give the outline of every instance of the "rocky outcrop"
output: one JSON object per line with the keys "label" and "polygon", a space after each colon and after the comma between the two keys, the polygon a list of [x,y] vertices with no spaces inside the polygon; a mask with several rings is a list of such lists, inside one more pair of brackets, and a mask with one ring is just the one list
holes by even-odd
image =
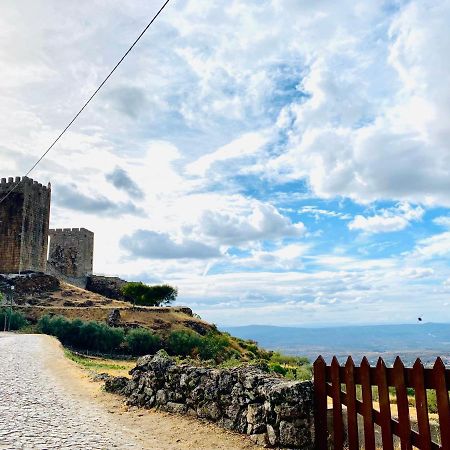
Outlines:
{"label": "rocky outcrop", "polygon": [[110,277],[104,276],[92,275],[87,277],[86,290],[96,293],[111,299],[118,300],[127,300],[121,292],[121,288],[128,282],[117,277]]}
{"label": "rocky outcrop", "polygon": [[121,320],[120,310],[118,309],[113,309],[108,315],[107,321],[107,325],[111,327],[119,327],[120,325],[120,318]]}
{"label": "rocky outcrop", "polygon": [[60,284],[58,278],[42,273],[26,273],[28,274],[0,275],[1,290],[5,292],[10,291],[14,287],[14,303],[21,304],[34,300],[44,299],[48,297],[48,295],[56,291],[60,288]]}
{"label": "rocky outcrop", "polygon": [[[182,414],[187,414],[212,421],[225,428],[247,434],[258,444],[282,448],[313,449],[312,429],[313,425],[313,387],[311,382],[291,382],[251,366],[245,366],[229,369],[215,369],[199,367],[185,364],[177,365],[173,359],[163,352],[159,352],[154,356],[149,355],[139,359],[136,367],[130,372],[132,379],[124,386],[124,379],[117,380],[117,390],[128,397],[128,404],[148,408],[156,407],[162,410]],[[113,390],[114,382],[109,381],[107,390]]]}

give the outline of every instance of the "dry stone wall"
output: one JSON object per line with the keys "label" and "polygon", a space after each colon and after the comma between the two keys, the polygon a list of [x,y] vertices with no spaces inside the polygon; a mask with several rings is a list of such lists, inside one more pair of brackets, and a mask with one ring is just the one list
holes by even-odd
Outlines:
{"label": "dry stone wall", "polygon": [[112,391],[119,391],[128,396],[128,404],[148,408],[156,407],[165,411],[187,414],[212,421],[225,428],[247,434],[258,444],[282,448],[313,449],[313,387],[311,382],[291,382],[273,375],[268,374],[257,368],[246,366],[228,369],[203,368],[184,364],[178,365],[163,352],[159,352],[154,356],[146,356],[138,360],[137,366],[131,371],[132,377],[131,382],[124,379],[114,379],[107,382],[106,389]]}

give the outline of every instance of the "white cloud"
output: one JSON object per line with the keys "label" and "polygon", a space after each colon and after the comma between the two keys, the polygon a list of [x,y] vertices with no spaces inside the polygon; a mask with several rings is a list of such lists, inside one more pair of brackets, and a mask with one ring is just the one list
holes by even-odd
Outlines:
{"label": "white cloud", "polygon": [[287,237],[301,236],[305,233],[306,229],[302,222],[292,223],[290,219],[280,214],[278,210],[272,205],[259,202],[253,202],[252,208],[245,215],[241,215],[238,211],[224,213],[209,211],[204,212],[200,221],[200,228],[202,233],[215,239],[224,244],[237,245],[250,241],[274,239],[281,239]]}
{"label": "white cloud", "polygon": [[[84,226],[96,232],[95,271],[137,279],[169,281],[180,287],[181,298],[213,321],[286,323],[353,322],[369,317],[372,321],[405,320],[405,309],[415,316],[414,307],[427,298],[430,311],[438,311],[448,294],[441,282],[448,278],[449,237],[444,233],[418,241],[414,252],[405,251],[406,268],[400,258],[373,258],[382,246],[375,233],[403,229],[422,219],[422,207],[435,204],[450,205],[449,98],[449,3],[413,0],[396,4],[395,12],[383,3],[362,1],[308,2],[293,0],[219,0],[211,2],[184,0],[166,10],[71,129],[32,175],[41,182],[53,182],[52,227]],[[25,172],[89,96],[158,6],[154,2],[93,0],[79,4],[54,0],[0,1],[0,55],[2,62],[0,89],[0,165],[7,177]],[[366,204],[375,201],[401,201],[410,206],[373,210],[354,219],[352,227],[366,231],[366,259],[349,254],[355,238],[330,218],[351,219],[348,198]],[[306,198],[331,199],[330,208],[300,207]],[[124,236],[139,238],[128,242],[134,257],[119,244]],[[310,218],[321,218],[319,230]],[[309,227],[296,220],[299,212]],[[344,250],[339,254],[330,249],[338,245]],[[440,218],[435,223],[443,227],[447,220]],[[123,216],[125,211],[144,214]],[[436,291],[426,283],[436,282]],[[343,199],[342,208],[333,201]]]}
{"label": "white cloud", "polygon": [[403,203],[394,208],[381,210],[379,214],[367,217],[358,214],[348,225],[349,230],[361,230],[368,233],[377,233],[401,231],[410,225],[411,222],[421,220],[425,211],[422,207],[418,206],[414,208],[407,203]]}
{"label": "white cloud", "polygon": [[400,276],[410,279],[419,279],[428,278],[434,275],[435,271],[431,268],[428,268],[419,267],[415,268],[412,268],[406,269],[400,272]]}
{"label": "white cloud", "polygon": [[209,169],[216,163],[226,161],[233,159],[239,159],[247,157],[256,153],[267,143],[268,137],[262,133],[247,133],[237,139],[236,139],[215,151],[201,157],[197,160],[189,164],[186,168],[188,174],[204,176]]}
{"label": "white cloud", "polygon": [[317,221],[321,216],[330,217],[335,217],[340,219],[345,220],[351,219],[351,215],[347,213],[322,209],[314,206],[309,205],[301,207],[298,212],[301,214],[310,214],[314,216]]}
{"label": "white cloud", "polygon": [[437,216],[434,220],[433,218],[433,223],[435,223],[435,224],[445,228],[450,228],[450,216],[442,216],[438,217]]}
{"label": "white cloud", "polygon": [[[302,84],[311,97],[307,100],[287,107],[294,123],[291,131],[287,152],[269,163],[275,177],[282,179],[305,178],[314,194],[326,198],[342,195],[363,202],[385,199],[404,200],[416,203],[450,205],[450,154],[448,150],[450,131],[446,118],[450,113],[450,91],[445,74],[450,71],[450,60],[444,56],[450,52],[450,40],[447,30],[450,13],[450,3],[442,2],[431,5],[426,1],[410,1],[400,9],[396,17],[390,24],[375,14],[366,19],[378,21],[369,28],[377,28],[381,34],[377,44],[367,45],[366,39],[372,36],[363,33],[350,22],[344,22],[339,29],[340,37],[346,37],[347,45],[332,52],[322,52],[314,59]],[[389,25],[388,40],[381,35]],[[390,227],[400,228],[400,224],[390,220]]]}
{"label": "white cloud", "polygon": [[413,253],[413,256],[428,259],[440,257],[444,257],[450,255],[450,232],[444,232],[418,241],[418,243]]}

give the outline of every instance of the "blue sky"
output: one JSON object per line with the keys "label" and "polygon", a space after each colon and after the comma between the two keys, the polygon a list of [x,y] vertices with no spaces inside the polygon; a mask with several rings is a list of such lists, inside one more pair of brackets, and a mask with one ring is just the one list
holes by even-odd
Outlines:
{"label": "blue sky", "polygon": [[[95,232],[95,272],[154,283],[165,282],[179,286],[179,303],[189,305],[206,319],[224,325],[248,324],[309,325],[406,322],[450,320],[450,86],[447,79],[450,72],[450,1],[346,1],[339,2],[287,0],[174,0],[72,129],[32,176],[53,185],[52,227],[86,227]],[[74,3],[51,0],[4,0],[0,6],[0,165],[3,177],[23,174],[71,118],[160,6],[160,1],[82,0]]]}

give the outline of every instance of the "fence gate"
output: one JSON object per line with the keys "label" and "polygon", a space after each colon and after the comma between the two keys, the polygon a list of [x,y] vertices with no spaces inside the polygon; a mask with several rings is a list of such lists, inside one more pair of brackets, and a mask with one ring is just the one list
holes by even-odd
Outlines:
{"label": "fence gate", "polygon": [[[398,356],[392,368],[388,368],[380,357],[376,366],[372,368],[365,356],[357,368],[350,356],[345,365],[341,366],[335,356],[329,366],[321,356],[314,362],[315,412],[315,437],[316,449],[323,450],[329,447],[339,450],[345,448],[352,450],[363,448],[367,450],[374,450],[381,447],[385,450],[394,450],[394,436],[398,437],[401,450],[408,450],[414,448],[429,450],[450,450],[450,406],[449,402],[450,370],[446,369],[442,360],[438,357],[432,369],[425,368],[418,358],[412,368],[406,368]],[[436,400],[439,428],[437,439],[433,440],[430,427],[428,402],[432,398]],[[329,427],[327,421],[328,397],[332,398],[332,419]],[[375,423],[381,428],[381,443],[376,445]],[[396,403],[397,413],[391,413],[391,403]]]}

